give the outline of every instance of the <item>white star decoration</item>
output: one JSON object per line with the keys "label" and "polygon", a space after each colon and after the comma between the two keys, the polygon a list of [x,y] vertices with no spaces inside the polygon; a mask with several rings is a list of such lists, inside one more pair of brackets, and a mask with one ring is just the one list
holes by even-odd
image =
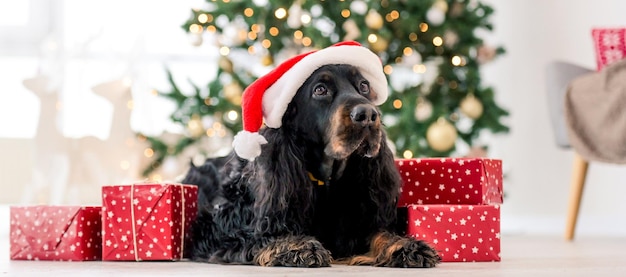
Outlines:
{"label": "white star decoration", "polygon": [[466,224],[466,220],[465,219],[461,219],[460,221],[460,225],[465,225]]}
{"label": "white star decoration", "polygon": [[418,219],[417,218],[414,222],[415,226],[421,226],[421,221]]}
{"label": "white star decoration", "polygon": [[439,187],[439,188],[441,191],[445,190],[445,185],[444,184],[440,184]]}
{"label": "white star decoration", "polygon": [[477,254],[479,249],[477,247],[473,247],[472,249],[472,253],[476,254],[476,252]]}

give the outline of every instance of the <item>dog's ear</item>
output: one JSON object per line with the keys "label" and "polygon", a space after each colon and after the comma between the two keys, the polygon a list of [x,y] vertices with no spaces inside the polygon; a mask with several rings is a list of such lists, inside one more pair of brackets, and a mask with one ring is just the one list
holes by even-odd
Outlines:
{"label": "dog's ear", "polygon": [[283,118],[291,118],[297,114],[297,108],[296,106],[293,102],[289,104],[286,111],[285,112],[283,116]]}

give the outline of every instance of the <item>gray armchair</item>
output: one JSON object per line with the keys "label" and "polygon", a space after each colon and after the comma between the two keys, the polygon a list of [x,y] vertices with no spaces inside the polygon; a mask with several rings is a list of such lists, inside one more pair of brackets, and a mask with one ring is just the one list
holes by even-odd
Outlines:
{"label": "gray armchair", "polygon": [[550,106],[552,122],[554,127],[557,144],[562,147],[572,147],[575,153],[572,174],[570,198],[566,226],[565,236],[568,241],[573,239],[581,200],[588,167],[589,161],[617,164],[626,164],[626,59],[613,62],[597,72],[571,64],[562,62],[554,62],[548,66],[548,102]]}
{"label": "gray armchair", "polygon": [[[568,129],[565,116],[565,98],[568,87],[571,81],[580,76],[593,72],[593,70],[585,68],[566,62],[557,61],[550,63],[547,67],[547,97],[551,121],[554,132],[556,143],[560,148],[571,148],[568,133]],[[573,240],[584,186],[588,167],[588,161],[575,152],[574,157],[572,172],[571,186],[566,225],[565,236],[566,240]]]}

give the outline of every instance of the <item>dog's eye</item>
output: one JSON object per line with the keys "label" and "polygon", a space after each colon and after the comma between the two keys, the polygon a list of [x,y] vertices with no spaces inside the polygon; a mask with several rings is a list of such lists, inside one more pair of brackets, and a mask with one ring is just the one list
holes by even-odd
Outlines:
{"label": "dog's eye", "polygon": [[370,91],[370,87],[368,82],[364,81],[365,82],[361,82],[359,86],[359,90],[361,94],[368,94]]}
{"label": "dog's eye", "polygon": [[313,93],[317,96],[323,96],[328,94],[328,90],[326,86],[320,84],[315,87]]}

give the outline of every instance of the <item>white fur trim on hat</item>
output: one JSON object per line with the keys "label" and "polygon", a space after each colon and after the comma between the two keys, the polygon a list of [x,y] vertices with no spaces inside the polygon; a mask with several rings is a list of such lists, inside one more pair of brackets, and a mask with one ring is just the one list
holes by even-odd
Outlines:
{"label": "white fur trim on hat", "polygon": [[261,145],[266,144],[267,140],[261,135],[257,132],[251,132],[243,130],[235,134],[232,144],[235,151],[238,156],[247,160],[252,161],[261,154]]}
{"label": "white fur trim on hat", "polygon": [[357,67],[362,75],[370,82],[370,86],[378,97],[372,101],[375,105],[379,105],[386,101],[388,94],[388,87],[386,77],[382,69],[382,65],[379,57],[374,53],[365,47],[352,45],[343,45],[325,48],[306,56],[287,71],[271,86],[266,90],[262,100],[263,112],[266,125],[271,128],[279,128],[282,123],[282,118],[289,104],[299,89],[313,72],[324,65],[333,64],[347,64]]}

